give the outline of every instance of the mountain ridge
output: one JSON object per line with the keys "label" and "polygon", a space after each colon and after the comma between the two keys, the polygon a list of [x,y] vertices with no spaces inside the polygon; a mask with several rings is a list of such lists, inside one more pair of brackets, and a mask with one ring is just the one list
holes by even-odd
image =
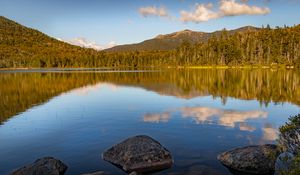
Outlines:
{"label": "mountain ridge", "polygon": [[[206,42],[213,36],[219,37],[221,34],[225,29],[212,32],[207,32],[195,31],[187,29],[179,31],[168,34],[162,34],[158,35],[154,38],[145,40],[139,43],[128,44],[120,45],[107,49],[103,50],[105,51],[112,52],[117,52],[122,51],[120,52],[129,51],[153,51],[158,50],[162,51],[167,50],[171,50],[175,49],[185,42],[189,42],[193,44],[196,43],[202,42]],[[230,30],[225,30],[230,34],[234,34],[238,32],[255,31],[259,30],[260,28],[255,27],[251,26],[245,26],[236,29]]]}

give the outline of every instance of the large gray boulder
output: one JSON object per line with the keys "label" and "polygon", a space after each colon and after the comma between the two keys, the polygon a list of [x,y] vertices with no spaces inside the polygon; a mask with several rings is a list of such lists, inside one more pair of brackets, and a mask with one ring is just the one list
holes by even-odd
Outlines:
{"label": "large gray boulder", "polygon": [[67,168],[67,166],[61,161],[57,159],[50,157],[43,157],[45,158],[38,159],[33,163],[29,165],[23,167],[12,172],[11,175],[62,175],[66,172]]}
{"label": "large gray boulder", "polygon": [[159,142],[148,136],[142,135],[139,136],[131,137],[112,147],[106,151],[102,154],[102,158],[107,161],[121,168],[125,171],[129,173],[133,172],[138,173],[145,173],[157,171],[169,168],[172,166],[173,162],[171,154],[167,149],[162,146]]}
{"label": "large gray boulder", "polygon": [[273,174],[274,172],[274,166],[276,159],[279,154],[279,152],[277,146],[268,144],[269,145],[250,146],[234,149],[230,151],[225,152],[221,154],[217,157],[220,162],[232,170],[239,172],[251,174],[258,174],[256,175],[265,174],[263,175],[269,174]]}

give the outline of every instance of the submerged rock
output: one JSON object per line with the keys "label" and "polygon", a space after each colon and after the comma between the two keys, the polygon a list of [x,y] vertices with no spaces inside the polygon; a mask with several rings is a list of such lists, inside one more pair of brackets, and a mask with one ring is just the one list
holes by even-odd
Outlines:
{"label": "submerged rock", "polygon": [[98,172],[89,173],[81,174],[84,175],[108,175],[110,174],[103,171],[96,171]]}
{"label": "submerged rock", "polygon": [[283,174],[300,174],[300,122],[300,114],[296,115],[289,118],[289,121],[279,128],[280,132],[279,139],[279,146],[283,152],[277,159],[276,161],[275,168],[275,173],[276,175]]}
{"label": "submerged rock", "polygon": [[275,175],[288,174],[288,172],[292,169],[293,163],[295,156],[292,154],[288,152],[284,152],[282,153],[277,157],[275,165]]}
{"label": "submerged rock", "polygon": [[120,167],[125,171],[129,173],[133,172],[140,173],[144,173],[157,171],[169,168],[172,166],[173,162],[172,157],[169,151],[160,144],[159,142],[148,136],[142,135],[139,136],[131,137],[116,145],[112,147],[103,153],[102,158],[107,161]]}
{"label": "submerged rock", "polygon": [[67,169],[67,166],[61,161],[57,159],[50,157],[43,157],[45,158],[38,159],[33,163],[29,165],[23,167],[12,172],[11,175],[63,175]]}
{"label": "submerged rock", "polygon": [[290,121],[284,125],[285,126],[280,127],[279,144],[283,150],[291,153],[295,155],[300,155],[300,114],[297,115],[289,118]]}
{"label": "submerged rock", "polygon": [[274,172],[274,165],[277,157],[279,153],[277,146],[268,144],[269,145],[251,146],[246,147],[242,148],[239,148],[229,151],[223,153],[219,155],[218,156],[218,160],[222,162],[222,164],[235,171],[251,174],[273,174]]}

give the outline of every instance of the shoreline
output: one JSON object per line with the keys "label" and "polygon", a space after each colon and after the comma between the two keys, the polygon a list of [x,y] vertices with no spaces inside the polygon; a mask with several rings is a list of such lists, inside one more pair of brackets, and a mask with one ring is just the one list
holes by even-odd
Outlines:
{"label": "shoreline", "polygon": [[151,66],[147,67],[94,67],[96,68],[90,67],[73,67],[59,68],[55,67],[43,68],[30,68],[32,67],[25,68],[27,67],[21,68],[0,68],[0,71],[7,71],[26,70],[114,70],[118,69],[123,70],[133,70],[152,69],[297,69],[296,67],[292,66],[258,66],[260,65],[251,66],[245,65],[247,66],[178,66],[176,67],[172,66],[152,67]]}

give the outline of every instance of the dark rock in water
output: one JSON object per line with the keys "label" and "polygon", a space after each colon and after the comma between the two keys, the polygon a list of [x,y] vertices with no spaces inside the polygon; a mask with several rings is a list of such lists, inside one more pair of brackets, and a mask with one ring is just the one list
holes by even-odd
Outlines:
{"label": "dark rock in water", "polygon": [[62,162],[61,161],[51,157],[43,157],[45,158],[38,159],[33,163],[29,165],[23,167],[11,173],[11,175],[62,175],[66,172],[67,168],[67,166]]}
{"label": "dark rock in water", "polygon": [[288,173],[291,169],[292,167],[293,161],[295,157],[294,155],[288,152],[284,152],[282,153],[277,157],[275,165],[275,175],[288,174]]}
{"label": "dark rock in water", "polygon": [[125,171],[129,173],[133,172],[140,173],[145,173],[157,171],[169,168],[172,166],[173,162],[172,157],[169,151],[165,148],[157,141],[148,136],[140,135],[142,136],[137,136],[129,138],[107,150],[107,151],[103,153],[102,158],[107,161],[120,167]]}
{"label": "dark rock in water", "polygon": [[246,147],[242,148],[239,148],[229,151],[223,153],[219,155],[218,156],[218,160],[222,162],[222,164],[235,171],[251,174],[273,174],[274,172],[274,165],[277,157],[279,153],[278,149],[276,145],[271,145],[267,144],[269,145],[251,146]]}
{"label": "dark rock in water", "polygon": [[110,174],[103,171],[96,171],[98,172],[89,173],[81,174],[84,175],[108,175]]}

